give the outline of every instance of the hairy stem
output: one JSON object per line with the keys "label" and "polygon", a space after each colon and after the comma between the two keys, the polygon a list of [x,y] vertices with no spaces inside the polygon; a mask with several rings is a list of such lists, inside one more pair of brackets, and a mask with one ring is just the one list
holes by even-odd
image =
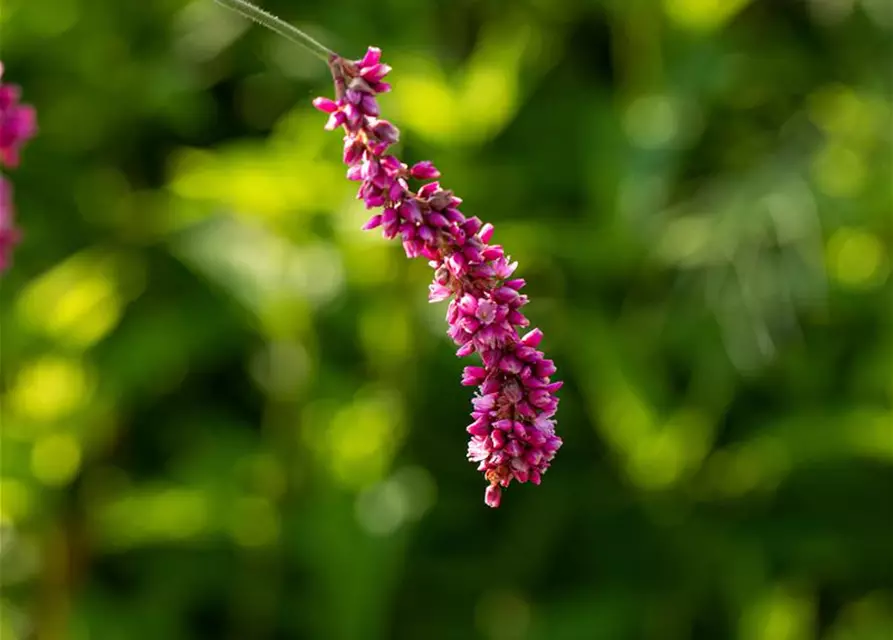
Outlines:
{"label": "hairy stem", "polygon": [[333,53],[327,62],[333,78],[336,96],[338,100],[342,99],[347,87],[347,80],[345,70],[345,61],[341,57]]}
{"label": "hairy stem", "polygon": [[218,4],[235,11],[292,41],[302,46],[322,60],[328,63],[336,54],[304,32],[253,4],[244,0],[215,0]]}

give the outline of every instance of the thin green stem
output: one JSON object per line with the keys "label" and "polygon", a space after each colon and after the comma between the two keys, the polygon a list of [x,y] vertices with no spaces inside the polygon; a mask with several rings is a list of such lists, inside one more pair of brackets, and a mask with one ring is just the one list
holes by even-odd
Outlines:
{"label": "thin green stem", "polygon": [[304,32],[253,4],[244,0],[214,0],[219,4],[229,9],[233,10],[292,41],[304,47],[316,56],[328,63],[339,56]]}

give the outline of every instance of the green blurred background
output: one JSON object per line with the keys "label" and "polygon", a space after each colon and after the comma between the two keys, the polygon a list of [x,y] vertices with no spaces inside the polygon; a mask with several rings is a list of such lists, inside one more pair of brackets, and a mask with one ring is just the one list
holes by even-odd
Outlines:
{"label": "green blurred background", "polygon": [[565,444],[541,487],[513,485],[495,512],[483,505],[484,480],[464,458],[471,390],[458,385],[462,366],[445,334],[445,306],[427,304],[428,266],[406,260],[399,245],[358,230],[366,215],[343,174],[340,134],[327,133],[310,99],[332,93],[326,67],[299,48],[206,0],[2,0],[0,57],[39,114],[40,130],[12,177],[24,240],[2,282],[2,550],[2,639],[589,639],[879,640],[893,638],[893,331],[891,327],[891,5],[885,0],[387,0],[267,1],[265,6],[350,58],[377,44],[393,66],[394,92],[381,98],[384,113],[402,129],[401,158],[434,160],[471,215],[491,221],[529,283],[529,313],[565,381],[558,418]]}

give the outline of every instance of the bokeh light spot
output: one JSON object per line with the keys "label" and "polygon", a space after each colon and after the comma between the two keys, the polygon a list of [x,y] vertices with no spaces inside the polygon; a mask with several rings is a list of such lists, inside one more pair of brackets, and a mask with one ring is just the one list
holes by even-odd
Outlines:
{"label": "bokeh light spot", "polygon": [[[47,5],[40,5],[36,3],[29,3],[33,9],[25,13],[31,26],[35,33],[43,37],[49,37],[58,36],[69,30],[77,22],[79,12],[77,0],[54,0],[51,10],[45,10]],[[37,8],[41,6],[42,10]]]}
{"label": "bokeh light spot", "polygon": [[648,149],[659,149],[671,145],[678,136],[681,129],[679,107],[675,102],[666,96],[654,95],[637,98],[627,109],[624,118],[624,128],[629,139],[638,146]]}
{"label": "bokeh light spot", "polygon": [[837,84],[823,86],[809,97],[809,115],[811,120],[829,134],[859,142],[866,141],[873,137],[882,126],[885,118],[885,107],[866,97],[861,96],[848,86]]}
{"label": "bokeh light spot", "polygon": [[54,356],[47,356],[26,366],[20,371],[15,383],[9,394],[9,406],[19,416],[39,421],[53,421],[68,415],[84,404],[92,393],[92,389],[83,366],[77,361]]}
{"label": "bokeh light spot", "polygon": [[258,453],[245,458],[240,463],[238,468],[250,491],[262,494],[272,499],[276,499],[284,494],[287,488],[288,480],[286,473],[282,465],[274,455],[263,453]]}
{"label": "bokeh light spot", "polygon": [[198,490],[181,488],[141,489],[125,495],[101,508],[96,514],[97,522],[107,540],[116,546],[129,547],[159,541],[180,540],[192,538],[207,529],[209,518],[208,495]]}
{"label": "bokeh light spot", "polygon": [[35,478],[47,486],[61,486],[69,483],[79,471],[81,463],[81,446],[70,434],[52,434],[39,439],[33,446],[31,460],[31,468]]}
{"label": "bokeh light spot", "polygon": [[518,594],[510,591],[499,590],[485,593],[477,604],[475,614],[477,625],[483,636],[492,640],[521,640],[526,637],[531,623],[532,614],[529,602]]}
{"label": "bokeh light spot", "polygon": [[303,387],[312,368],[312,364],[305,348],[300,343],[282,340],[271,342],[255,354],[250,365],[251,374],[258,385],[266,392],[275,398],[283,398],[292,397]]}
{"label": "bokeh light spot", "polygon": [[396,301],[392,301],[387,304],[369,305],[359,318],[359,332],[364,348],[372,361],[400,362],[407,357],[411,342],[411,334],[410,319],[405,308]]}
{"label": "bokeh light spot", "polygon": [[813,628],[814,604],[809,597],[792,587],[785,585],[777,585],[767,591],[750,606],[741,619],[741,631],[738,637],[744,640],[808,640],[815,637]]}
{"label": "bokeh light spot", "polygon": [[22,521],[30,514],[32,507],[32,493],[30,488],[18,479],[5,477],[0,479],[0,524],[15,523]]}
{"label": "bokeh light spot", "polygon": [[385,481],[372,486],[358,495],[355,505],[355,513],[358,523],[370,534],[383,536],[392,534],[406,522],[418,520],[431,506],[435,500],[436,487],[429,472],[419,467],[408,467],[398,471]]}
{"label": "bokeh light spot", "polygon": [[62,263],[27,286],[21,294],[17,304],[17,312],[22,321],[30,327],[48,335],[66,345],[79,348],[89,347],[108,333],[118,322],[122,314],[123,301],[119,289],[121,278],[134,282],[141,280],[137,268],[131,263],[115,259],[112,255],[98,250],[79,254]]}
{"label": "bokeh light spot", "polygon": [[400,79],[401,91],[394,99],[400,100],[401,121],[405,126],[430,139],[449,141],[455,136],[458,129],[459,121],[455,116],[457,109],[455,97],[438,71],[415,73],[410,74],[404,71]]}
{"label": "bokeh light spot", "polygon": [[663,0],[666,13],[672,21],[685,28],[698,31],[710,31],[718,28],[733,17],[748,4],[751,0]]}
{"label": "bokeh light spot", "polygon": [[888,258],[885,248],[877,236],[865,230],[854,228],[841,228],[832,235],[827,244],[827,261],[829,271],[832,277],[845,286],[855,288],[860,288],[879,283],[885,278],[889,269]]}
{"label": "bokeh light spot", "polygon": [[364,391],[357,394],[353,402],[337,408],[322,403],[309,407],[304,421],[311,426],[303,430],[303,436],[307,444],[315,453],[334,478],[343,486],[354,489],[362,489],[382,480],[387,472],[398,444],[403,435],[403,421],[401,400],[398,394],[391,392]]}
{"label": "bokeh light spot", "polygon": [[847,198],[855,196],[862,190],[867,176],[867,168],[863,157],[852,149],[836,144],[828,144],[814,159],[812,165],[812,174],[820,190],[831,197]]}
{"label": "bokeh light spot", "polygon": [[279,516],[270,500],[260,497],[253,496],[238,499],[234,504],[230,516],[229,528],[231,533],[238,544],[248,547],[255,547],[268,545],[274,542],[278,538],[280,530]]}
{"label": "bokeh light spot", "polygon": [[407,497],[400,484],[392,482],[385,482],[367,489],[357,497],[355,511],[358,522],[365,530],[374,535],[388,535],[396,531],[404,522],[407,510]]}

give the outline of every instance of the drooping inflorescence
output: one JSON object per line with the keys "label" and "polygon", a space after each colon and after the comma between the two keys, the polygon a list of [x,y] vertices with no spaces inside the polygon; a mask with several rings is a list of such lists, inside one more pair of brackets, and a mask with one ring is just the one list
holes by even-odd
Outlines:
{"label": "drooping inflorescence", "polygon": [[[12,168],[18,167],[20,149],[36,132],[36,114],[34,108],[29,105],[20,104],[21,90],[19,86],[2,82],[3,65],[0,61],[0,165]],[[21,234],[14,224],[14,213],[12,193],[12,184],[0,173],[0,273],[10,264],[10,255],[13,248],[18,242]]]}
{"label": "drooping inflorescence", "polygon": [[513,277],[516,266],[499,245],[490,243],[495,229],[476,217],[466,217],[458,208],[463,201],[438,183],[440,173],[432,163],[424,160],[409,167],[387,151],[400,138],[396,126],[381,118],[375,95],[391,90],[384,80],[391,67],[380,62],[381,50],[370,47],[363,58],[354,62],[334,55],[328,60],[335,81],[336,99],[316,98],[313,105],[330,116],[325,128],[345,130],[343,158],[349,179],[360,182],[358,196],[368,209],[379,209],[362,228],[368,230],[381,227],[385,239],[401,238],[407,257],[425,257],[435,272],[428,299],[432,302],[450,299],[447,313],[448,335],[459,346],[457,357],[479,354],[482,366],[466,366],[461,383],[479,388],[473,400],[473,421],[469,426],[468,459],[477,463],[489,484],[484,495],[487,506],[498,507],[502,490],[513,480],[538,484],[563,441],[555,434],[556,393],[563,383],[550,380],[557,368],[537,348],[544,334],[538,329],[519,335],[530,323],[520,310],[529,300],[520,292],[526,281]]}
{"label": "drooping inflorescence", "polygon": [[[399,138],[399,130],[381,117],[375,96],[391,89],[384,79],[391,69],[381,62],[381,50],[370,47],[363,58],[354,62],[340,57],[307,34],[245,0],[215,0],[299,44],[328,63],[335,82],[336,99],[316,98],[313,105],[330,116],[325,128],[345,130],[343,157],[349,179],[361,183],[358,195],[369,209],[379,209],[363,227],[368,230],[380,227],[386,239],[401,238],[407,257],[426,257],[435,274],[428,298],[432,302],[450,299],[447,315],[448,334],[459,346],[458,357],[479,353],[482,366],[466,366],[462,380],[464,385],[480,387],[474,399],[468,456],[489,481],[484,500],[490,507],[499,507],[502,489],[513,480],[538,484],[562,442],[554,431],[558,399],[556,393],[563,383],[550,381],[556,367],[537,348],[544,334],[537,328],[521,336],[518,330],[530,324],[520,310],[528,301],[520,291],[526,282],[513,276],[516,266],[498,245],[489,245],[494,228],[475,217],[468,218],[458,209],[462,200],[436,182],[441,173],[427,160],[410,167],[386,152]],[[414,190],[410,182],[423,184]]]}

